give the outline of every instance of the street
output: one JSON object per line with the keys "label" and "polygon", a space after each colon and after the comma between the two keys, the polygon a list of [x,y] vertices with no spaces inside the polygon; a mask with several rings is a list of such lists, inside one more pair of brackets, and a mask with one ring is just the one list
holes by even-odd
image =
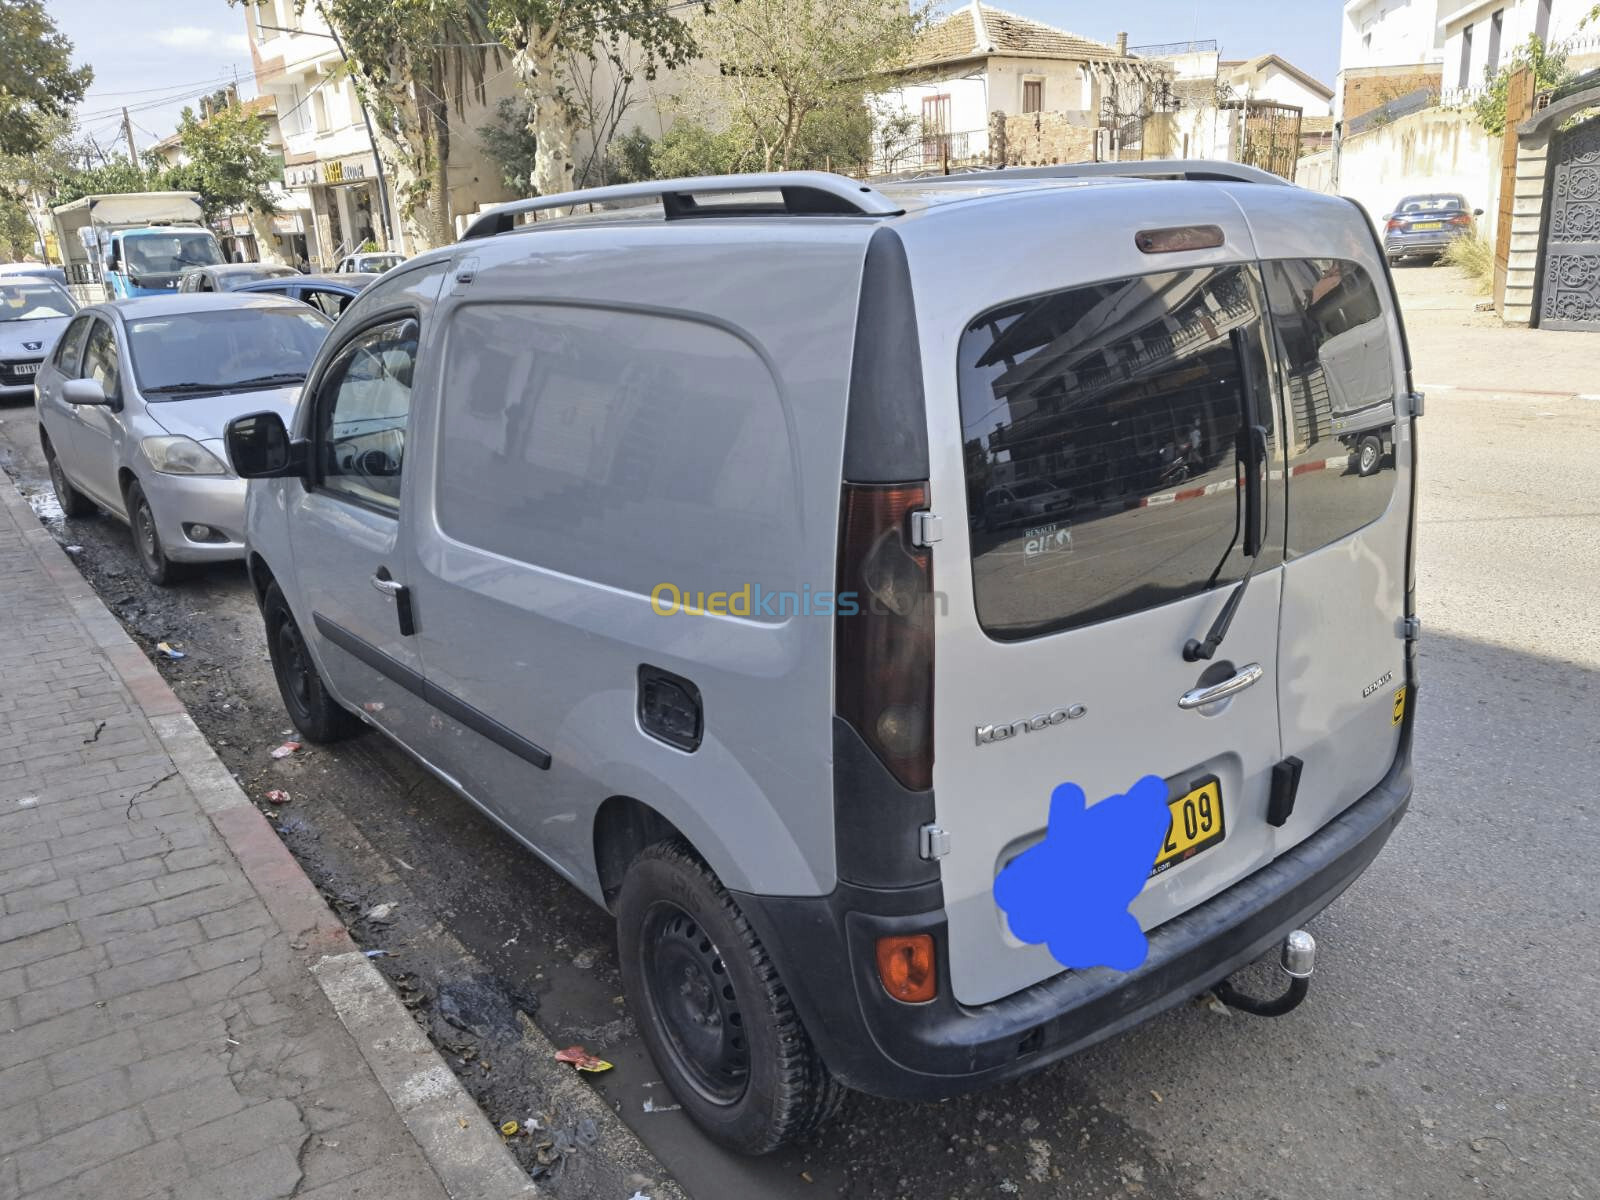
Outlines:
{"label": "street", "polygon": [[[1208,1198],[1465,1197],[1585,1198],[1600,1188],[1600,948],[1590,870],[1600,855],[1600,628],[1594,620],[1593,581],[1600,578],[1600,502],[1593,490],[1600,417],[1596,335],[1493,327],[1453,268],[1406,266],[1395,271],[1427,413],[1420,424],[1419,606],[1423,621],[1415,796],[1408,816],[1370,871],[1311,926],[1321,949],[1308,1003],[1282,1020],[1262,1020],[1190,1003],[1029,1079],[930,1107],[850,1095],[839,1117],[811,1139],[761,1160],[737,1158],[707,1141],[670,1101],[623,1002],[611,918],[380,736],[271,758],[291,733],[266,654],[261,621],[242,567],[229,564],[165,591],[145,582],[125,527],[104,516],[68,520],[54,504],[30,406],[0,408],[0,462],[106,603],[154,659],[209,741],[341,916],[416,1013],[492,1122],[529,1120],[543,1099],[523,1068],[545,1045],[522,1034],[519,1008],[558,1046],[581,1044],[616,1068],[586,1077],[693,1196],[850,1198],[1023,1196]],[[556,1196],[586,1196],[614,1178],[577,1148],[546,1179]],[[532,1145],[512,1142],[525,1167],[540,1165]],[[1267,967],[1256,966],[1258,991],[1272,987]],[[271,789],[289,792],[286,806],[266,802]],[[160,656],[163,641],[186,657]]]}

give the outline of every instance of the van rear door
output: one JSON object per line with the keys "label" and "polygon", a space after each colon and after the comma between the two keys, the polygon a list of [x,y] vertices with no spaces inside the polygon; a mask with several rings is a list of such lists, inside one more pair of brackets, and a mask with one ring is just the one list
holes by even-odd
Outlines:
{"label": "van rear door", "polygon": [[[1407,699],[1403,633],[1412,445],[1398,315],[1381,261],[1352,238],[1339,258],[1272,258],[1262,264],[1274,332],[1276,364],[1287,408],[1288,503],[1278,690],[1284,753],[1302,763],[1294,809],[1275,835],[1279,852],[1310,835],[1379,782],[1394,760]],[[1359,463],[1360,443],[1375,436],[1384,450],[1365,476]]]}
{"label": "van rear door", "polygon": [[[1052,790],[1066,782],[1082,787],[1091,805],[1152,774],[1166,779],[1175,817],[1153,873],[1130,910],[1147,930],[1183,912],[1271,860],[1277,839],[1265,816],[1271,772],[1281,756],[1277,700],[1283,512],[1283,445],[1265,354],[1265,300],[1254,262],[1152,269],[1162,260],[1142,258],[1139,274],[998,304],[968,322],[960,335],[957,365],[961,451],[934,450],[934,499],[948,531],[934,552],[935,582],[949,609],[936,623],[934,804],[950,850],[941,863],[953,992],[966,1005],[991,1002],[1062,970],[1044,946],[1019,943],[993,897],[993,881],[1009,861],[1044,837]],[[1238,610],[1211,661],[1185,659],[1185,645],[1211,632],[1226,601],[1238,595]],[[1240,689],[1218,702],[1194,706],[1196,691],[1228,682]]]}

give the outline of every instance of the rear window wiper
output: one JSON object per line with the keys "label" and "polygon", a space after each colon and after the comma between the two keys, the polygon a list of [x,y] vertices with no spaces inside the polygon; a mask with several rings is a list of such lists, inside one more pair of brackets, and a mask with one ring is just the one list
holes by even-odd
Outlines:
{"label": "rear window wiper", "polygon": [[1259,560],[1265,538],[1262,469],[1267,459],[1267,427],[1254,423],[1257,411],[1254,381],[1247,358],[1248,341],[1244,329],[1235,329],[1230,335],[1237,367],[1240,373],[1241,425],[1237,433],[1236,458],[1245,464],[1243,535],[1242,553],[1249,558],[1249,565],[1213,623],[1204,640],[1189,638],[1183,649],[1183,660],[1190,662],[1212,659],[1223,641],[1237,613]]}

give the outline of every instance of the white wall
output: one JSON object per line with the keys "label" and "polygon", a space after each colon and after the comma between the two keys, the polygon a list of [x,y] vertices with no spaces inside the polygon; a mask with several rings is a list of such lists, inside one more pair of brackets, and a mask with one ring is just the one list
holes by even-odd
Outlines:
{"label": "white wall", "polygon": [[1294,76],[1284,71],[1275,64],[1270,64],[1264,73],[1264,77],[1259,75],[1249,81],[1250,97],[1302,108],[1304,116],[1327,116],[1332,114],[1333,108],[1332,100],[1311,89]]}
{"label": "white wall", "polygon": [[1350,0],[1345,4],[1341,38],[1340,69],[1344,70],[1361,67],[1392,66],[1440,62],[1444,52],[1444,38],[1438,22],[1457,6],[1456,0]]}
{"label": "white wall", "polygon": [[[1447,99],[1459,103],[1484,86],[1486,70],[1504,66],[1518,48],[1538,32],[1541,8],[1546,9],[1545,43],[1568,51],[1569,65],[1578,70],[1600,62],[1600,24],[1582,28],[1583,19],[1595,5],[1592,0],[1467,0],[1445,15],[1444,84]],[[1502,30],[1497,61],[1491,58],[1493,17],[1502,13]],[[1466,47],[1471,30],[1470,50]],[[1465,78],[1461,69],[1466,61]]]}
{"label": "white wall", "polygon": [[[1398,119],[1377,129],[1344,138],[1337,193],[1360,201],[1381,229],[1381,220],[1404,195],[1421,192],[1458,192],[1487,215],[1478,218],[1478,229],[1485,239],[1493,243],[1499,175],[1500,141],[1485,133],[1470,113],[1435,107]],[[1330,182],[1330,153],[1301,158],[1296,182],[1315,191],[1333,192]]]}

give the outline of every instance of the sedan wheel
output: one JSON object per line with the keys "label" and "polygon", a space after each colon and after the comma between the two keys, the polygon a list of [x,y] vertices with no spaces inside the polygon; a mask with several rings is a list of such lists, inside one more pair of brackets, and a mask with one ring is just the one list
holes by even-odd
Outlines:
{"label": "sedan wheel", "polygon": [[169,559],[162,544],[150,505],[139,483],[135,481],[128,484],[126,502],[135,550],[145,575],[158,586],[166,586],[181,578],[185,572],[185,568]]}
{"label": "sedan wheel", "polygon": [[80,518],[93,515],[97,509],[94,503],[72,486],[68,480],[53,448],[47,445],[45,449],[50,480],[57,500],[65,516],[69,518]]}

